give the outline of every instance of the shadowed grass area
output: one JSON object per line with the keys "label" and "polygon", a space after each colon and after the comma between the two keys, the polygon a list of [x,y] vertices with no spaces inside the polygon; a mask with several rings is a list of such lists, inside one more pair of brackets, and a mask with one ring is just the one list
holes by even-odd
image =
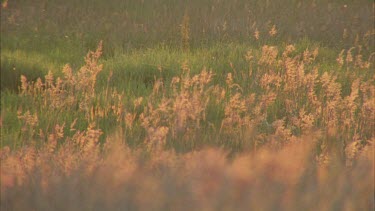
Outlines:
{"label": "shadowed grass area", "polygon": [[189,23],[191,34],[191,45],[196,46],[223,41],[241,41],[251,38],[256,28],[261,31],[261,37],[265,37],[274,23],[277,27],[280,41],[290,41],[305,36],[317,41],[322,41],[333,46],[344,45],[351,46],[346,42],[336,42],[342,38],[343,30],[347,28],[347,38],[354,39],[357,34],[365,33],[372,25],[372,2],[367,0],[350,1],[310,0],[306,1],[290,0],[283,0],[275,2],[257,0],[228,2],[216,0],[199,0],[174,2],[167,0],[140,1],[134,0],[102,2],[98,0],[92,1],[80,1],[40,0],[31,2],[19,0],[8,2],[7,8],[2,10],[2,31],[8,34],[23,35],[27,33],[31,36],[48,32],[49,36],[62,38],[66,37],[82,39],[84,46],[94,47],[93,39],[102,39],[108,44],[108,48],[141,47],[148,47],[157,43],[165,42],[167,44],[180,45],[180,25],[185,14],[189,16]]}

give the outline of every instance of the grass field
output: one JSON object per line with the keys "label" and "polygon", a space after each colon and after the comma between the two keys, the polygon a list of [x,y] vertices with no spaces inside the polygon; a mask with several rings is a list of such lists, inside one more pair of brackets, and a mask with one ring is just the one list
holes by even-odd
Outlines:
{"label": "grass field", "polygon": [[375,78],[375,55],[374,2],[370,0],[344,1],[335,0],[223,1],[219,0],[181,1],[161,0],[61,1],[57,0],[3,1],[1,8],[1,114],[0,118],[1,140],[1,210],[300,210],[374,210]]}

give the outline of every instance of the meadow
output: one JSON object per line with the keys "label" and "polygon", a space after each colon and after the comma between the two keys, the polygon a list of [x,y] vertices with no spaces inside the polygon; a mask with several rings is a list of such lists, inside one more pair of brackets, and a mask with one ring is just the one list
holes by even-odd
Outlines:
{"label": "meadow", "polygon": [[1,140],[1,210],[303,210],[374,210],[375,72],[375,32],[374,28],[375,4],[369,0],[346,1],[325,0],[235,1],[207,0],[178,1],[164,0],[134,1],[65,0],[1,1],[1,114],[0,118]]}

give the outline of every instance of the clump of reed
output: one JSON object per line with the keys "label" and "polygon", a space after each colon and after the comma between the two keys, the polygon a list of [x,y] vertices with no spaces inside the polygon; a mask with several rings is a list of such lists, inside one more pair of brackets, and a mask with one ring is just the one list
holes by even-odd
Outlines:
{"label": "clump of reed", "polygon": [[[250,70],[237,72],[234,67],[227,73],[224,83],[215,83],[215,71],[204,68],[199,74],[192,74],[187,62],[182,65],[181,73],[168,81],[155,78],[154,86],[150,95],[131,99],[110,86],[110,79],[104,91],[96,87],[96,79],[103,67],[98,61],[102,51],[102,42],[95,52],[89,52],[85,59],[85,65],[75,72],[67,64],[63,69],[63,78],[54,78],[51,72],[42,80],[38,78],[35,82],[27,80],[25,76],[21,76],[20,96],[30,99],[30,104],[42,113],[33,113],[19,109],[18,116],[23,125],[21,134],[30,141],[38,136],[47,141],[45,134],[53,132],[51,125],[47,130],[38,127],[38,116],[48,111],[56,115],[63,110],[75,114],[70,122],[56,122],[56,125],[74,124],[78,121],[97,126],[103,121],[114,119],[118,128],[125,133],[128,141],[151,148],[181,148],[196,149],[207,144],[223,145],[240,150],[254,150],[259,146],[270,145],[280,147],[308,134],[319,134],[320,146],[319,154],[334,150],[344,161],[350,157],[346,155],[347,148],[357,142],[362,147],[371,144],[374,137],[375,97],[374,76],[368,73],[373,66],[370,55],[366,62],[358,49],[357,55],[352,55],[353,47],[346,51],[345,63],[343,63],[344,49],[338,56],[337,61],[342,70],[347,72],[345,78],[338,72],[319,70],[319,63],[315,61],[319,54],[319,49],[308,49],[298,54],[294,45],[287,45],[281,52],[278,47],[265,45],[257,52],[249,51],[246,55]],[[344,81],[349,87],[344,95],[340,81]],[[249,83],[240,83],[247,79]],[[71,131],[70,136],[75,134]],[[355,63],[353,57],[357,58]],[[61,131],[66,134],[66,130]]]}

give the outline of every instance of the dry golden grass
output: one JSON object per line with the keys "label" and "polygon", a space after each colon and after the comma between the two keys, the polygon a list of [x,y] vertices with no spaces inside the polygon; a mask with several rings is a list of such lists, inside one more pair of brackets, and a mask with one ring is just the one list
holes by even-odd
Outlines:
{"label": "dry golden grass", "polygon": [[[350,87],[350,93],[344,96],[337,72],[319,72],[319,66],[316,61],[320,49],[306,50],[298,55],[294,46],[289,44],[283,51],[274,46],[263,46],[260,52],[248,52],[246,58],[249,63],[248,75],[235,71],[228,73],[225,83],[214,84],[215,73],[211,70],[204,69],[198,74],[192,75],[187,63],[183,63],[181,73],[168,83],[160,79],[155,81],[152,94],[128,102],[125,95],[107,86],[103,94],[96,90],[96,78],[103,66],[98,62],[103,48],[101,42],[97,50],[88,54],[85,59],[86,64],[76,72],[66,65],[63,70],[64,78],[55,78],[50,71],[44,80],[28,81],[25,75],[21,77],[20,96],[27,97],[36,108],[47,111],[79,109],[88,125],[86,130],[75,129],[76,120],[66,129],[65,122],[54,125],[52,130],[38,128],[38,114],[19,110],[18,117],[23,125],[21,133],[25,144],[21,149],[13,150],[6,146],[1,148],[1,208],[7,210],[209,210],[249,210],[302,210],[373,210],[374,171],[373,158],[375,103],[374,74],[366,78],[357,71],[369,72],[374,66],[370,58],[365,62],[359,50],[355,55],[352,48],[341,52],[337,60],[346,72]],[[234,154],[226,149],[209,148],[183,153],[174,152],[173,146],[179,144],[199,148],[201,140],[208,137],[217,140],[225,146],[240,146],[241,153]],[[101,129],[96,127],[99,120],[115,115],[119,134],[111,137],[109,133],[104,145],[100,143]],[[252,77],[256,82],[254,90],[238,83],[239,77]],[[139,148],[130,148],[126,143],[128,138],[139,139],[142,144]],[[273,37],[277,32],[275,25],[269,33]],[[65,130],[71,131],[73,135],[66,136]],[[223,114],[212,117],[213,111]],[[35,143],[44,143],[40,147]]]}
{"label": "dry golden grass", "polygon": [[261,210],[370,210],[374,208],[372,195],[374,171],[372,146],[365,147],[355,160],[355,164],[349,168],[332,158],[331,162],[326,164],[317,162],[314,151],[316,144],[313,138],[299,139],[280,150],[263,149],[251,154],[239,154],[231,159],[227,158],[228,153],[224,150],[210,148],[179,155],[172,151],[153,151],[146,154],[139,150],[132,150],[119,141],[123,137],[117,136],[108,139],[103,150],[99,149],[90,130],[78,139],[66,140],[58,149],[47,146],[40,149],[30,146],[16,152],[10,152],[8,147],[1,150],[1,208],[5,210],[219,210],[246,210],[250,209]]}

